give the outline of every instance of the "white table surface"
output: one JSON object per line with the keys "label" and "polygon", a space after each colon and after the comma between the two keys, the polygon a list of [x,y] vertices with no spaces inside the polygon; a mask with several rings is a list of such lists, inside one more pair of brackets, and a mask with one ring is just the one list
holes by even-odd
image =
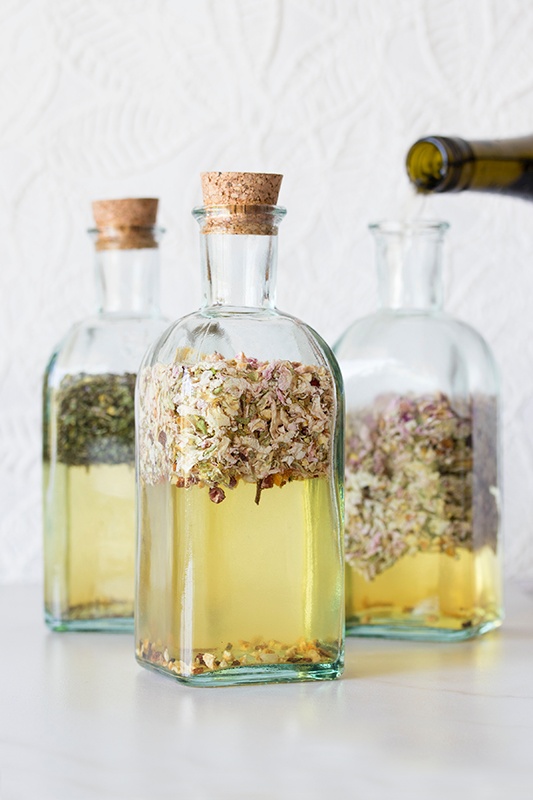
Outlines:
{"label": "white table surface", "polygon": [[136,666],[131,635],[49,633],[42,622],[40,591],[38,587],[4,587],[0,589],[1,670],[0,675],[0,799],[5,800],[109,800],[117,798],[185,798],[193,800],[323,798],[392,798],[508,800],[533,798],[533,591],[513,585],[507,592],[507,620],[502,630],[469,643],[441,644],[348,639],[346,672],[339,681],[309,684],[202,689],[187,687]]}

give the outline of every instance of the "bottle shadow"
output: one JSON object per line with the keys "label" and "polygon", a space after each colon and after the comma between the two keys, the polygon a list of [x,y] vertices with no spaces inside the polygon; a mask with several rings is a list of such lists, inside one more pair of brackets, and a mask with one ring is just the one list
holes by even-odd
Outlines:
{"label": "bottle shadow", "polygon": [[458,669],[483,668],[494,665],[501,657],[501,637],[498,631],[494,631],[479,639],[451,643],[441,642],[422,642],[349,637],[346,644],[344,679],[359,679],[372,678],[389,675],[428,672],[439,672],[454,668]]}

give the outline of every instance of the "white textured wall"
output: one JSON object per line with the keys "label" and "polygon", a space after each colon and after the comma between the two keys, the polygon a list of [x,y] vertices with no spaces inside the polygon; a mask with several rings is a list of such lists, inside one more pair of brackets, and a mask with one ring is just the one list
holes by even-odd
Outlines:
{"label": "white textured wall", "polygon": [[[331,342],[356,317],[374,308],[375,286],[372,246],[365,227],[371,219],[404,214],[411,198],[402,165],[408,145],[420,135],[437,132],[481,138],[533,132],[533,4],[526,0],[275,0],[0,0],[0,334],[0,581],[21,581],[41,577],[40,491],[40,380],[49,352],[70,324],[92,309],[92,249],[84,232],[90,221],[90,199],[148,194],[162,198],[161,223],[169,230],[162,249],[164,311],[175,318],[199,304],[197,231],[189,211],[200,200],[198,172],[212,169],[284,172],[281,201],[290,211],[281,231],[279,305],[314,325]],[[507,572],[525,577],[533,575],[533,203],[467,194],[430,199],[428,213],[450,221],[447,309],[480,329],[493,347],[504,373]]]}

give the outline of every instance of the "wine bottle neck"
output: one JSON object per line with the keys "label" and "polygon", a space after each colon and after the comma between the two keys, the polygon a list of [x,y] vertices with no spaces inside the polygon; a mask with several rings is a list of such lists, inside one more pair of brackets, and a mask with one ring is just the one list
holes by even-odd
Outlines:
{"label": "wine bottle neck", "polygon": [[406,163],[408,175],[418,191],[423,193],[442,192],[456,192],[464,190],[499,193],[533,199],[533,136],[503,140],[469,141],[456,137],[429,136],[416,142],[409,150]]}

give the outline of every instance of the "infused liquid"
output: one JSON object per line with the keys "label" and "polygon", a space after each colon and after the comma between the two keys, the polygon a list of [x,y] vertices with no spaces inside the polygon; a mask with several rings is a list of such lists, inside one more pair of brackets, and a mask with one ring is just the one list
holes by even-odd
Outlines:
{"label": "infused liquid", "polygon": [[69,466],[57,461],[54,467],[53,484],[49,481],[51,466],[45,463],[44,489],[53,493],[47,504],[47,514],[50,518],[45,539],[46,556],[45,603],[48,625],[57,629],[108,627],[111,619],[113,627],[132,628],[134,584],[135,537],[135,468],[129,464],[99,464],[87,466]]}
{"label": "infused liquid", "polygon": [[[222,683],[236,671],[248,673],[247,681],[284,680],[319,677],[337,677],[342,668],[342,582],[339,578],[342,556],[336,534],[338,525],[328,477],[293,481],[262,491],[257,505],[255,485],[242,481],[218,504],[212,502],[206,487],[179,488],[166,482],[143,487],[136,626],[137,655],[140,660],[181,677],[186,675],[200,683]],[[267,673],[274,664],[277,676]]]}
{"label": "infused liquid", "polygon": [[501,588],[499,578],[498,557],[491,546],[485,546],[477,550],[458,549],[455,556],[434,552],[403,556],[395,564],[369,581],[357,573],[354,568],[347,566],[346,589],[347,629],[356,631],[357,635],[386,636],[391,635],[413,637],[418,633],[424,638],[467,638],[500,625],[502,613]]}

